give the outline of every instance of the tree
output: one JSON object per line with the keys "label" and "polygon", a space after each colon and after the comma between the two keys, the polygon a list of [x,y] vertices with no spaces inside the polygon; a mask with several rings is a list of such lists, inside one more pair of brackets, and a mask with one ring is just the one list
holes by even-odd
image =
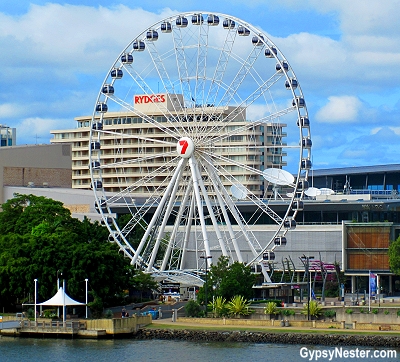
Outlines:
{"label": "tree", "polygon": [[[251,273],[250,267],[239,262],[235,262],[229,266],[229,258],[224,256],[220,256],[216,264],[212,265],[207,276],[207,294],[209,298],[221,296],[227,300],[231,300],[235,296],[239,295],[244,297],[246,299],[251,299],[254,295],[253,285],[255,284],[256,276]],[[204,302],[205,296],[205,285],[199,290],[198,299],[200,302]]]}
{"label": "tree", "polygon": [[19,195],[3,204],[0,214],[0,306],[10,308],[17,303],[33,300],[34,288],[34,279],[38,279],[38,295],[39,301],[43,301],[51,297],[56,291],[57,271],[62,271],[62,277],[67,281],[67,292],[76,299],[85,300],[85,278],[89,279],[89,289],[98,306],[99,302],[105,306],[120,302],[124,294],[124,290],[129,288],[130,277],[133,273],[133,268],[120,252],[117,245],[108,242],[108,230],[97,222],[93,223],[86,219],[82,221],[72,218],[69,210],[63,207],[61,203],[48,198],[31,195]]}
{"label": "tree", "polygon": [[395,240],[396,241],[391,241],[388,249],[389,261],[390,270],[397,275],[400,275],[400,237]]}
{"label": "tree", "polygon": [[134,274],[130,279],[130,284],[131,288],[140,292],[140,300],[142,300],[143,296],[143,292],[147,291],[151,292],[151,293],[159,288],[159,284],[150,274],[142,272],[141,270],[135,270]]}

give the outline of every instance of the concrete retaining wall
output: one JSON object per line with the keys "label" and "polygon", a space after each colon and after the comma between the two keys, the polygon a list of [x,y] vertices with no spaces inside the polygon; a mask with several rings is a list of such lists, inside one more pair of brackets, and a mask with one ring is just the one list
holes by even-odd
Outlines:
{"label": "concrete retaining wall", "polygon": [[85,320],[86,324],[86,330],[90,330],[99,331],[104,330],[107,334],[114,335],[119,334],[136,333],[140,327],[146,325],[151,324],[152,319],[150,315],[142,316],[138,316],[134,315],[134,316],[127,318],[100,319]]}

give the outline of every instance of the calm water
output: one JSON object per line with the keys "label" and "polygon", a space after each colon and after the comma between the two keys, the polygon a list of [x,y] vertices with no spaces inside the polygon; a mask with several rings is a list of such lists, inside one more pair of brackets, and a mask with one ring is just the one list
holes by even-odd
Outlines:
{"label": "calm water", "polygon": [[[23,362],[27,361],[34,362],[62,362],[66,361],[81,362],[89,362],[94,361],[98,362],[109,361],[115,362],[136,361],[155,361],[178,362],[183,361],[198,362],[214,362],[271,361],[288,362],[316,360],[314,356],[301,357],[300,352],[302,347],[312,352],[323,350],[327,347],[290,345],[233,343],[202,343],[158,340],[150,341],[138,341],[125,339],[121,340],[79,340],[18,338],[0,337],[0,362]],[[363,359],[363,361],[399,361],[400,359],[388,358]],[[333,358],[332,361],[359,361],[362,359],[352,358]],[[318,361],[328,361],[330,358],[319,358]],[[400,351],[396,352],[400,358]],[[365,350],[364,346],[358,349]]]}

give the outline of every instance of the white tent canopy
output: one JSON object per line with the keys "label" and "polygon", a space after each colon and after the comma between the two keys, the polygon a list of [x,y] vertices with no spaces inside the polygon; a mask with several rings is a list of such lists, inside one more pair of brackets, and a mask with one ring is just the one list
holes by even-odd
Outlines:
{"label": "white tent canopy", "polygon": [[38,305],[47,306],[68,306],[85,305],[85,303],[81,303],[77,301],[76,301],[67,295],[62,287],[60,287],[57,292],[53,297],[46,301],[41,303],[36,304]]}

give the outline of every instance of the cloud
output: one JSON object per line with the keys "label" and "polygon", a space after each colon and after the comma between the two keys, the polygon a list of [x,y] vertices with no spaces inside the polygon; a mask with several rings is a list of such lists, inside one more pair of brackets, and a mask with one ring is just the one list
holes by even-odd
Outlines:
{"label": "cloud", "polygon": [[11,117],[15,117],[15,116],[20,114],[24,112],[22,111],[21,107],[18,104],[14,103],[2,103],[4,104],[0,104],[0,119],[7,119]]}
{"label": "cloud", "polygon": [[17,139],[23,139],[23,142],[18,142],[18,144],[25,143],[49,143],[50,138],[52,138],[48,130],[55,129],[60,129],[70,120],[62,119],[50,119],[35,117],[23,119],[20,123],[16,125],[17,129]]}
{"label": "cloud", "polygon": [[328,98],[328,103],[324,106],[317,112],[315,117],[317,121],[322,122],[333,123],[356,122],[360,111],[362,106],[362,102],[358,98],[354,96],[332,96]]}

